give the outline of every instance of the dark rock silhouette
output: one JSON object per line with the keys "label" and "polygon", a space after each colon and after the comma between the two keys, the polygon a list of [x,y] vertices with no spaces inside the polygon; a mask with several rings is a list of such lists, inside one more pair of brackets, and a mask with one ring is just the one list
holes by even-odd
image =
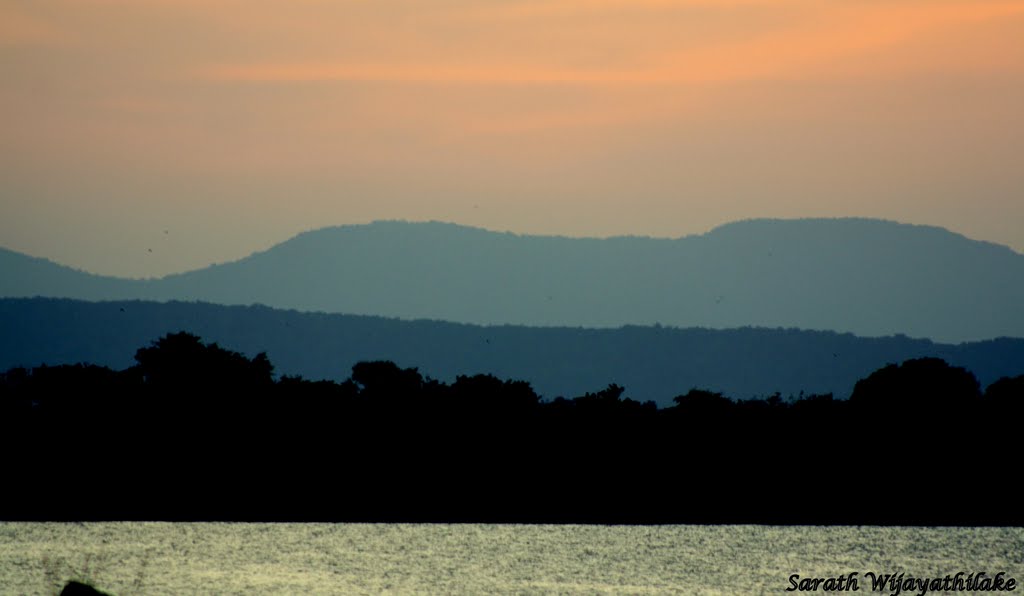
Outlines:
{"label": "dark rock silhouette", "polygon": [[64,587],[60,593],[61,596],[109,596],[104,592],[102,592],[87,584],[76,581],[69,581]]}

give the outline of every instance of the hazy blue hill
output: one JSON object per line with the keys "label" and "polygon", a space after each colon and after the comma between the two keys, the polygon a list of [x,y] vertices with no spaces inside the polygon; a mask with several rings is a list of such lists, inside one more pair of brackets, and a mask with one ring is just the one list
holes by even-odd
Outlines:
{"label": "hazy blue hill", "polygon": [[855,382],[886,364],[924,356],[936,356],[973,371],[985,387],[1000,377],[1024,374],[1024,339],[1005,339],[950,345],[899,336],[870,339],[831,332],[754,328],[722,330],[629,326],[612,330],[560,327],[480,326],[442,322],[276,310],[259,306],[227,306],[179,302],[163,303],[141,301],[95,302],[40,298],[34,299],[0,299],[0,372],[14,366],[87,362],[122,368],[132,365],[135,351],[167,333],[186,330],[252,356],[265,350],[278,373],[339,380],[349,377],[352,365],[361,360],[387,359],[448,382],[459,374],[491,373],[500,377],[527,380],[545,397],[571,396],[602,389],[612,382],[625,386],[630,397],[670,405],[671,398],[696,386],[742,398],[768,395],[777,391],[785,396],[803,391],[849,396]]}
{"label": "hazy blue hill", "polygon": [[707,277],[721,286],[722,304],[732,300],[732,318],[759,319],[760,324],[844,330],[870,336],[897,333],[948,341],[1024,335],[1024,256],[1000,245],[975,241],[940,228],[862,219],[833,220],[751,221],[722,226],[703,238],[714,245],[721,268]]}
{"label": "hazy blue hill", "polygon": [[0,296],[15,297],[49,296],[58,297],[71,297],[90,300],[121,298],[128,296],[136,296],[143,286],[144,282],[95,275],[57,264],[45,259],[30,256],[0,248]]}
{"label": "hazy blue hill", "polygon": [[670,243],[666,241],[629,242],[522,236],[496,233],[449,224],[380,222],[368,225],[333,228],[304,233],[272,249],[234,263],[164,279],[164,287],[175,297],[231,304],[259,303],[294,309],[490,324],[576,325],[607,326],[633,322],[621,309],[640,299],[649,288],[632,287],[635,264],[655,255],[650,245]]}
{"label": "hazy blue hill", "polygon": [[485,324],[604,327],[632,324],[722,328],[758,326],[832,330],[872,337],[899,333],[951,342],[1024,335],[1024,256],[1002,246],[971,240],[943,229],[864,219],[812,219],[804,220],[751,220],[722,226],[706,234],[671,240],[633,237],[578,239],[497,233],[450,224],[387,222],[313,230],[241,260],[151,281],[129,283],[62,272],[61,283],[40,284],[28,273],[2,285],[2,295],[207,301],[224,304],[263,304],[279,308]]}

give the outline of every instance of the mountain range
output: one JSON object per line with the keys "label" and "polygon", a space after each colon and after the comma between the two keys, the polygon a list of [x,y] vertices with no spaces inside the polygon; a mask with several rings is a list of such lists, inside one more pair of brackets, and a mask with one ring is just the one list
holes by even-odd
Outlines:
{"label": "mountain range", "polygon": [[390,318],[278,310],[260,306],[229,306],[200,303],[136,301],[82,301],[63,299],[34,298],[30,299],[0,299],[0,373],[13,367],[86,362],[122,369],[133,365],[135,351],[170,333],[186,330],[209,342],[253,356],[264,351],[280,375],[298,375],[310,379],[344,380],[358,361],[392,360],[402,367],[418,368],[423,375],[450,383],[458,375],[489,373],[503,379],[527,380],[544,398],[570,397],[601,390],[613,383],[626,387],[627,397],[671,406],[672,398],[694,388],[718,391],[735,398],[765,397],[777,392],[786,397],[804,392],[849,397],[855,383],[886,364],[922,357],[938,357],[974,372],[984,387],[1001,377],[1024,374],[1024,339],[1006,338],[952,345],[901,336],[866,338],[832,332],[758,328],[719,330],[657,326],[631,326],[603,329],[562,327],[484,326],[424,320],[406,321]]}
{"label": "mountain range", "polygon": [[802,220],[751,220],[728,224],[701,235],[670,239],[638,237],[576,238],[519,235],[441,223],[379,222],[314,230],[237,261],[155,279],[127,279],[94,275],[0,248],[0,296],[113,300],[198,301],[229,305],[260,304],[275,308],[472,324],[612,328],[628,325],[726,329],[746,326],[834,331],[872,337],[900,334],[951,343],[1024,336],[1024,256],[1004,246],[973,240],[940,228],[866,219],[810,219]]}

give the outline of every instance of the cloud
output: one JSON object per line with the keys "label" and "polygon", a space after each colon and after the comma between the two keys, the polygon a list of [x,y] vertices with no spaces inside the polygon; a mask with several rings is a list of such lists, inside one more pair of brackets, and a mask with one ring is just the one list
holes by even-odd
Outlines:
{"label": "cloud", "polygon": [[324,82],[337,81],[473,84],[494,85],[608,85],[647,82],[649,77],[646,73],[554,69],[536,65],[494,64],[489,65],[463,64],[419,64],[399,65],[387,64],[371,65],[320,63],[263,64],[209,66],[197,71],[202,78],[228,82]]}
{"label": "cloud", "polygon": [[[740,42],[673,54],[662,59],[668,64],[653,71],[666,81],[676,80],[694,82],[729,82],[765,79],[833,78],[849,73],[851,68],[860,76],[884,75],[898,63],[887,64],[876,60],[879,51],[898,54],[917,44],[953,30],[975,27],[998,19],[1024,16],[1024,2],[939,3],[935,2],[843,4],[802,25]],[[907,70],[922,69],[933,70],[942,66],[924,58],[917,64],[899,63],[897,67]]]}
{"label": "cloud", "polygon": [[[466,40],[462,52],[440,51],[433,47],[411,48],[386,61],[352,59],[288,61],[269,60],[246,63],[219,63],[201,67],[196,72],[202,79],[229,82],[387,82],[425,84],[624,86],[725,83],[778,78],[827,77],[837,74],[831,69],[837,61],[846,61],[845,68],[860,55],[873,58],[858,69],[860,75],[886,71],[886,64],[878,64],[872,56],[886,49],[895,52],[951,30],[975,27],[995,20],[1024,16],[1024,2],[914,2],[835,4],[805,10],[799,18],[781,24],[770,21],[759,30],[739,39],[724,30],[719,38],[702,39],[697,45],[684,38],[662,40],[656,47],[642,43],[644,32],[640,27],[623,26],[620,32],[561,31],[568,39],[586,34],[590,39],[607,44],[606,52],[615,55],[604,67],[598,62],[583,66],[575,45],[567,44],[559,51],[538,51],[532,34],[501,50],[476,51],[481,39]],[[551,11],[578,9],[579,3],[566,1],[547,4],[523,3],[499,3],[495,11],[517,11],[533,20],[538,29]],[[662,8],[713,4],[701,1],[646,0],[640,6]],[[600,0],[595,6],[634,10],[618,0]],[[750,0],[735,5],[764,4]],[[600,53],[601,47],[590,47],[591,53]],[[915,67],[903,61],[901,68]]]}
{"label": "cloud", "polygon": [[[320,93],[346,109],[325,109],[325,127],[379,131],[409,139],[419,134],[465,145],[489,136],[526,141],[557,138],[556,130],[580,138],[603,134],[613,139],[632,126],[689,122],[715,114],[724,96],[736,98],[735,86],[756,85],[760,91],[798,81],[818,85],[845,80],[884,86],[895,76],[970,71],[985,63],[1012,69],[1004,47],[984,48],[985,31],[1024,22],[1024,2],[913,1],[830,3],[784,0],[766,11],[763,2],[735,2],[728,5],[694,0],[648,0],[637,5],[621,0],[599,0],[580,9],[580,14],[619,10],[638,18],[615,19],[622,27],[606,30],[604,18],[552,25],[549,11],[573,9],[578,2],[554,0],[550,3],[500,2],[485,5],[480,11],[519,8],[525,23],[482,29],[466,39],[461,20],[447,44],[433,45],[433,36],[406,35],[405,24],[397,23],[392,46],[383,38],[363,38],[336,58],[323,60],[262,60],[208,64],[192,71],[199,80],[242,93],[247,88],[290,90],[297,98]],[[680,7],[716,11],[740,10],[753,20],[724,19],[725,28],[708,34],[671,36],[672,29],[699,30],[706,23],[686,17],[661,18]],[[429,27],[454,17],[450,10],[432,15]],[[583,52],[608,53],[611,60],[585,59]],[[1023,47],[1004,31],[988,36]],[[556,27],[559,41],[550,43],[542,28]],[[373,98],[354,104],[352,97]]]}

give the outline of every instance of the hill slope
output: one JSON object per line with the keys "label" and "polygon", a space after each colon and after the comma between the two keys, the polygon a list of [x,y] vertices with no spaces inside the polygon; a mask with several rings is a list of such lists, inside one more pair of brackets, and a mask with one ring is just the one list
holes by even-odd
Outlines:
{"label": "hill slope", "polygon": [[720,391],[737,398],[782,394],[834,392],[839,398],[849,396],[855,382],[886,364],[924,356],[936,356],[975,372],[984,387],[1000,377],[1024,374],[1024,339],[1007,339],[951,345],[903,337],[865,338],[829,332],[755,328],[720,330],[633,326],[615,329],[547,328],[472,325],[274,310],[269,308],[186,303],[124,302],[92,302],[38,299],[0,299],[0,372],[14,366],[90,362],[121,369],[132,365],[135,351],[167,333],[186,330],[231,349],[253,355],[264,350],[280,374],[301,375],[311,379],[346,379],[356,361],[386,359],[441,380],[451,381],[459,374],[492,373],[499,377],[529,381],[541,395],[571,397],[616,383],[625,387],[629,396],[670,406],[672,397],[696,387]]}
{"label": "hill slope", "polygon": [[37,262],[46,274],[21,273],[0,284],[0,295],[204,301],[225,304],[262,304],[279,308],[485,324],[609,327],[631,324],[721,328],[757,326],[831,330],[869,336],[900,334],[952,342],[1024,335],[1024,256],[1002,246],[970,240],[942,229],[863,219],[831,220],[754,220],[725,225],[704,235],[671,240],[643,238],[576,239],[496,233],[449,224],[384,222],[311,231],[238,261],[158,279],[142,281],[95,278],[70,270],[55,271],[52,263]]}

